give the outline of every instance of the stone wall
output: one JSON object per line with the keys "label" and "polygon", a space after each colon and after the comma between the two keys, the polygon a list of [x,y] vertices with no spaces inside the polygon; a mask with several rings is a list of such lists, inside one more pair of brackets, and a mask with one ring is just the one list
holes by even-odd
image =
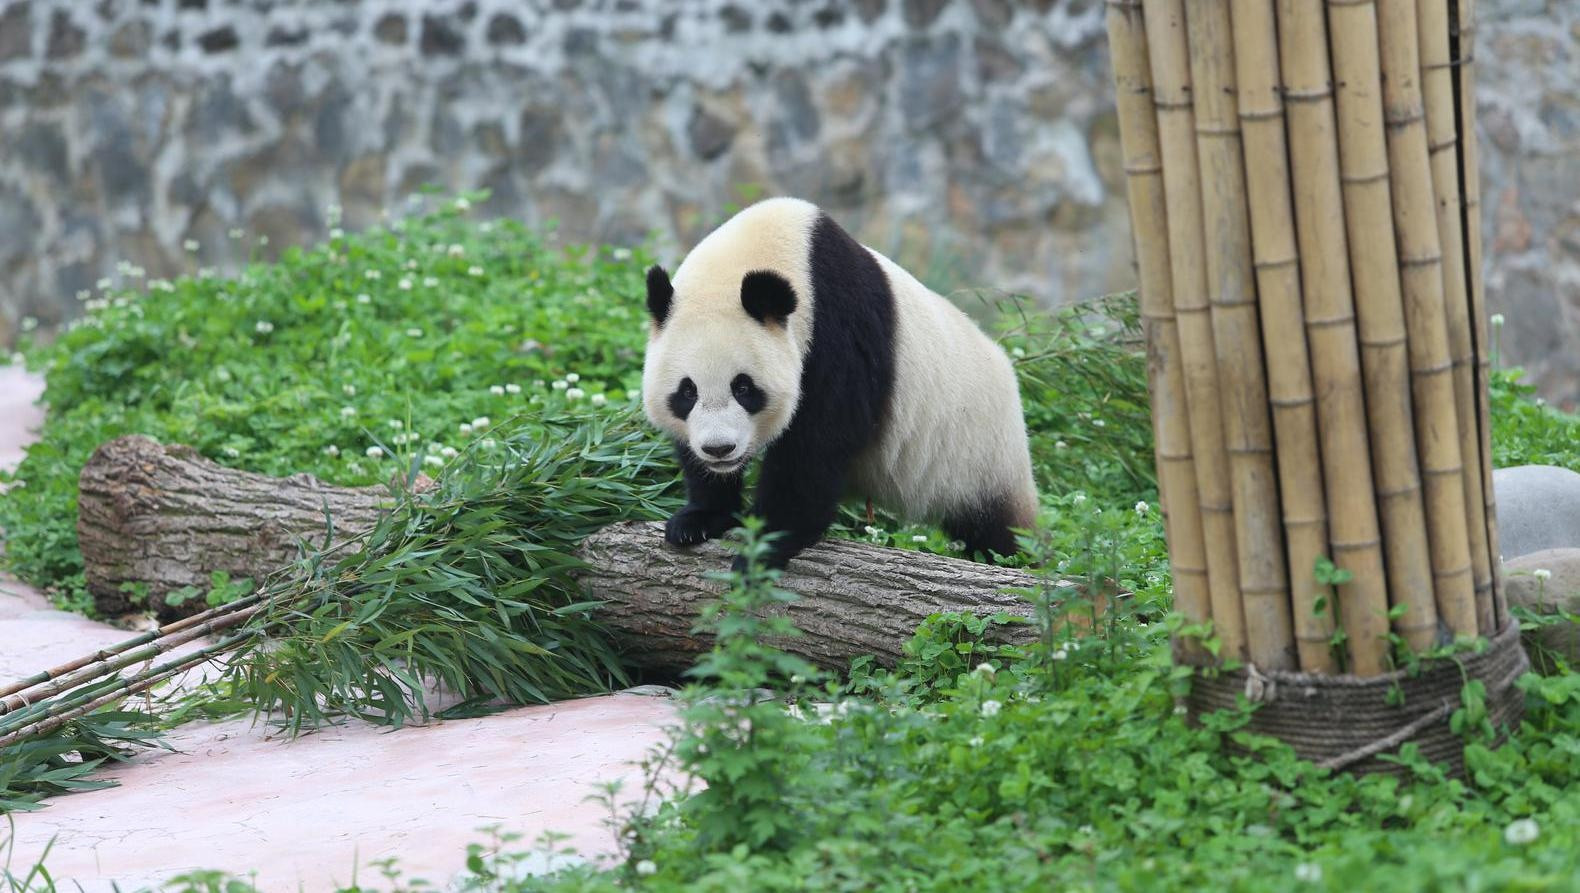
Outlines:
{"label": "stone wall", "polygon": [[[208,266],[223,268],[325,235],[329,205],[342,207],[347,228],[366,226],[422,185],[492,190],[483,212],[558,223],[566,239],[632,242],[655,230],[671,259],[746,198],[783,192],[814,199],[937,288],[988,287],[1024,292],[1053,305],[1133,285],[1100,0],[254,0],[0,0],[0,343],[34,319],[49,328],[74,314],[78,292],[137,271],[160,277]],[[1554,399],[1580,399],[1580,135],[1576,15],[1572,0],[1483,0],[1482,99],[1492,302],[1509,317],[1505,355],[1531,364]]]}

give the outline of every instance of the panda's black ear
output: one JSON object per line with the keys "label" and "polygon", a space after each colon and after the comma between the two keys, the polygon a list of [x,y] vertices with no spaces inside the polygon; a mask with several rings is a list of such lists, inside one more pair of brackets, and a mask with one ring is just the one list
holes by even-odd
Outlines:
{"label": "panda's black ear", "polygon": [[746,312],[760,323],[774,322],[782,324],[796,309],[797,299],[794,290],[788,281],[778,274],[770,271],[757,271],[746,274],[743,278],[741,289],[741,301]]}
{"label": "panda's black ear", "polygon": [[660,266],[655,264],[646,272],[647,306],[655,324],[662,326],[669,313],[674,292],[672,284],[666,271]]}

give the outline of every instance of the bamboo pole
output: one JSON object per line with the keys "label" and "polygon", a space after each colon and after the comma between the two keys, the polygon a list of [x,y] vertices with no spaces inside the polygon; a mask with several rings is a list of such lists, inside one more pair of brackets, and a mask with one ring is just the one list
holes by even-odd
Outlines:
{"label": "bamboo pole", "polygon": [[1240,594],[1233,508],[1223,434],[1216,351],[1208,298],[1202,208],[1198,174],[1183,0],[1142,0],[1161,155],[1170,160],[1163,167],[1171,282],[1190,421],[1189,426],[1202,522],[1213,629],[1220,643],[1220,657],[1238,659],[1247,658],[1245,621]]}
{"label": "bamboo pole", "polygon": [[[1277,27],[1288,131],[1305,321],[1318,400],[1317,407],[1333,562],[1352,573],[1351,581],[1337,588],[1338,610],[1347,618],[1384,617],[1387,611],[1387,587],[1372,476],[1372,467],[1341,194],[1338,149],[1326,23],[1322,6],[1309,0],[1278,0]],[[1358,629],[1349,629],[1348,653],[1365,653],[1367,666],[1381,667],[1387,645],[1386,638],[1363,642]],[[1296,605],[1296,630],[1304,636],[1321,631],[1331,636],[1335,626],[1332,607],[1320,617],[1302,618]],[[1313,571],[1292,561],[1291,578]]]}
{"label": "bamboo pole", "polygon": [[1328,530],[1314,393],[1306,337],[1297,245],[1293,213],[1273,0],[1234,0],[1232,11],[1239,119],[1244,152],[1257,296],[1267,371],[1290,580],[1290,601],[1299,666],[1304,671],[1332,674],[1339,670],[1333,651],[1331,613],[1320,609],[1334,598],[1330,586],[1318,583],[1313,572],[1317,559],[1328,553]]}
{"label": "bamboo pole", "polygon": [[1489,388],[1491,368],[1491,349],[1485,300],[1482,261],[1482,228],[1480,214],[1479,147],[1475,124],[1476,118],[1474,63],[1474,0],[1458,0],[1451,14],[1451,49],[1457,74],[1458,131],[1461,147],[1461,182],[1462,224],[1465,241],[1466,284],[1470,302],[1471,329],[1476,357],[1474,377],[1482,499],[1493,588],[1494,632],[1502,629],[1510,619],[1503,590],[1503,573],[1492,471]]}
{"label": "bamboo pole", "polygon": [[1496,630],[1482,476],[1474,362],[1475,355],[1464,253],[1457,118],[1449,37],[1449,10],[1444,0],[1416,0],[1422,94],[1437,226],[1443,259],[1441,268],[1456,412],[1457,434],[1462,461],[1467,527],[1478,631],[1490,637]]}
{"label": "bamboo pole", "polygon": [[[1118,119],[1140,287],[1141,313],[1147,342],[1149,385],[1160,499],[1171,565],[1176,609],[1192,624],[1211,619],[1209,586],[1177,324],[1171,288],[1167,214],[1144,21],[1139,0],[1107,0],[1107,28],[1116,90]],[[1183,638],[1176,646],[1184,663],[1204,663],[1205,653],[1197,641]]]}
{"label": "bamboo pole", "polygon": [[[1394,628],[1413,649],[1428,649],[1436,639],[1436,609],[1413,427],[1404,316],[1394,238],[1388,159],[1382,116],[1375,8],[1370,1],[1328,0],[1328,18],[1337,110],[1341,180],[1365,386],[1375,486],[1384,536],[1386,566],[1391,602],[1407,606]],[[1387,617],[1365,610],[1341,616],[1357,674],[1374,675],[1387,670]]]}
{"label": "bamboo pole", "polygon": [[1473,574],[1469,551],[1464,478],[1444,296],[1443,259],[1437,225],[1422,96],[1414,0],[1388,0],[1379,4],[1378,26],[1383,95],[1395,228],[1405,306],[1417,447],[1423,481],[1438,616],[1455,636],[1478,634]]}
{"label": "bamboo pole", "polygon": [[1235,97],[1235,48],[1233,44],[1229,0],[1191,0],[1186,5],[1203,216],[1206,231],[1213,234],[1206,260],[1210,291],[1212,325],[1222,399],[1225,447],[1229,456],[1241,596],[1249,657],[1258,668],[1292,670],[1298,667],[1291,614],[1289,584],[1282,534],[1266,376],[1252,260],[1244,165]]}

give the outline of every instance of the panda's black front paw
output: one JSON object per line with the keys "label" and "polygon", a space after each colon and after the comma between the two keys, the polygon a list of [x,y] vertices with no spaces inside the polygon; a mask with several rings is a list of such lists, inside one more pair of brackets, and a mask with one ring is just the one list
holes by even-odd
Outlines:
{"label": "panda's black front paw", "polygon": [[692,546],[709,539],[721,537],[735,526],[735,519],[729,514],[686,508],[676,513],[665,524],[665,541],[676,546]]}
{"label": "panda's black front paw", "polygon": [[[766,569],[784,571],[787,567],[792,555],[771,549],[760,559],[761,566]],[[732,564],[731,569],[732,573],[744,573],[747,569],[748,563],[745,555],[737,555]]]}

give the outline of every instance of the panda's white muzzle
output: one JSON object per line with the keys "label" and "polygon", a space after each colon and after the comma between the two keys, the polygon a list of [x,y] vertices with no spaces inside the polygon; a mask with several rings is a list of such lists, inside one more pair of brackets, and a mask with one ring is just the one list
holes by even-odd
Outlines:
{"label": "panda's white muzzle", "polygon": [[709,470],[721,474],[733,473],[745,465],[750,457],[754,433],[751,416],[731,399],[725,406],[713,407],[696,406],[687,420],[687,429],[690,450]]}

